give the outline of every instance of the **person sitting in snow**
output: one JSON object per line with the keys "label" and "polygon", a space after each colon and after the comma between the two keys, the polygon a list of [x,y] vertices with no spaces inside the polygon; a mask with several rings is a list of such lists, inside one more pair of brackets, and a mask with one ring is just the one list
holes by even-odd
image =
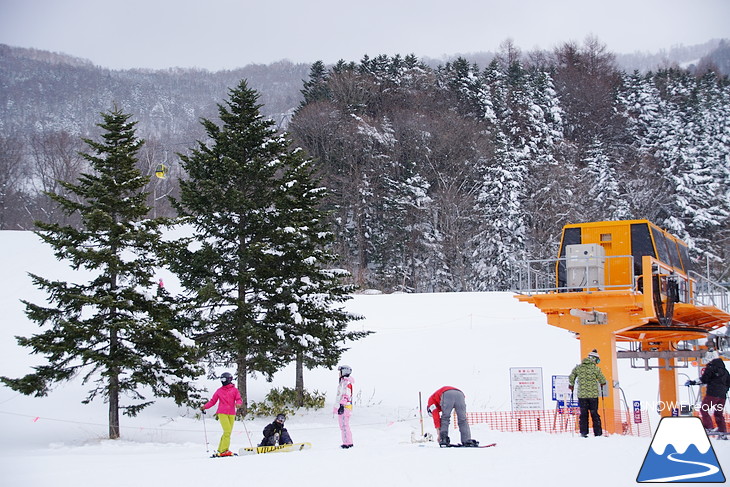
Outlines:
{"label": "person sitting in snow", "polygon": [[266,426],[263,431],[263,438],[258,446],[274,446],[279,445],[292,444],[293,442],[287,430],[284,425],[286,418],[285,414],[278,414],[273,422]]}

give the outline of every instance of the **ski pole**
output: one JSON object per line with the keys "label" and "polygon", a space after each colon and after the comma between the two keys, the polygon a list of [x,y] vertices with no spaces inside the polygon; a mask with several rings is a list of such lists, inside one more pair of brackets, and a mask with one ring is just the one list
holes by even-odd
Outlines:
{"label": "ski pole", "polygon": [[[608,392],[607,388],[604,390],[603,386],[599,385],[599,386],[601,393],[601,401],[603,416],[602,422],[606,422],[607,420],[605,406],[605,402],[604,398],[607,394]],[[615,421],[615,416],[614,419]]]}
{"label": "ski pole", "polygon": [[250,447],[253,448],[253,445],[251,441],[250,433],[249,433],[245,422],[245,418],[243,416],[241,419],[242,424],[243,422],[244,429],[246,433],[249,443]]}
{"label": "ski pole", "polygon": [[207,434],[207,431],[205,423],[205,415],[206,415],[205,411],[202,411],[202,418],[204,433],[206,449],[206,453],[209,453],[209,446]]}
{"label": "ski pole", "polygon": [[575,432],[575,418],[573,404],[574,392],[571,388],[570,401],[568,408],[569,413],[573,418],[573,422],[571,430],[571,437],[573,437]]}

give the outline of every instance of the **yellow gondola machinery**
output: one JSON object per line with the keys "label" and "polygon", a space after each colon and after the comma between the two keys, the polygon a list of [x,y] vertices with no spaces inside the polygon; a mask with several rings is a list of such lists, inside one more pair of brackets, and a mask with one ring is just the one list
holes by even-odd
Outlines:
{"label": "yellow gondola machinery", "polygon": [[[693,271],[686,243],[646,220],[626,220],[579,223],[566,225],[563,230],[558,258],[526,262],[528,288],[519,289],[517,299],[535,305],[545,313],[549,324],[571,331],[580,339],[582,357],[595,348],[604,358],[601,367],[610,384],[618,382],[617,357],[643,361],[646,369],[658,369],[661,401],[666,404],[676,403],[677,395],[676,369],[688,365],[692,359],[704,356],[706,349],[695,346],[690,350],[676,345],[705,340],[730,322],[730,309],[727,290]],[[631,351],[617,351],[616,342],[629,342]],[[553,276],[552,283],[542,279],[532,271],[533,266],[540,271],[540,275]],[[605,404],[611,410],[615,404],[610,391]],[[609,418],[609,431],[617,429],[613,421]],[[543,262],[552,269],[551,273],[544,272]],[[546,285],[537,288],[536,281]]]}

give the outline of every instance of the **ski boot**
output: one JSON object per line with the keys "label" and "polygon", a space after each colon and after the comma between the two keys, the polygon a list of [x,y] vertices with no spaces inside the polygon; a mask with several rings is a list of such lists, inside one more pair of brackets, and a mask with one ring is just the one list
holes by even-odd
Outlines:
{"label": "ski boot", "polygon": [[211,456],[211,458],[226,457],[230,456],[234,456],[237,454],[235,454],[229,450],[227,450],[223,452],[214,452]]}
{"label": "ski boot", "polygon": [[447,434],[445,433],[440,433],[439,438],[439,446],[442,448],[451,446],[450,445],[450,440]]}
{"label": "ski boot", "polygon": [[463,447],[477,447],[479,446],[479,442],[477,440],[471,439],[463,443]]}

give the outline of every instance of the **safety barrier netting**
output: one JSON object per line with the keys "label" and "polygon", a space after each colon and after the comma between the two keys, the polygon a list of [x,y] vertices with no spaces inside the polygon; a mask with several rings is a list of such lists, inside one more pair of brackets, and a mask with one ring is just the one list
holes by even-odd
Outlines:
{"label": "safety barrier netting", "polygon": [[[467,412],[467,420],[469,424],[486,424],[490,429],[507,432],[535,432],[558,433],[574,433],[578,431],[578,422],[579,412],[578,408],[564,408],[552,410],[502,411],[478,412]],[[644,437],[651,437],[653,433],[647,411],[634,412],[630,413],[625,410],[598,410],[605,425],[608,413],[613,415],[614,424],[619,426],[614,434]],[[451,424],[456,424],[455,416]]]}

